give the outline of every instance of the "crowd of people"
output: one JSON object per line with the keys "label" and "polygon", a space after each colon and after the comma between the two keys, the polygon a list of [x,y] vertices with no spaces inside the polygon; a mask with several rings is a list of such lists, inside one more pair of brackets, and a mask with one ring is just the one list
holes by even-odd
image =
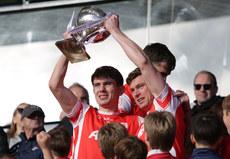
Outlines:
{"label": "crowd of people", "polygon": [[[175,69],[176,63],[176,59],[166,45],[159,43],[148,44],[143,50],[122,32],[119,27],[119,19],[117,15],[112,15],[103,24],[113,37],[120,45],[129,59],[135,64],[137,68],[130,72],[126,80],[126,85],[121,74],[116,68],[109,66],[102,66],[96,69],[92,75],[91,80],[96,101],[98,105],[98,109],[90,105],[88,91],[80,83],[75,83],[68,88],[64,85],[64,81],[69,62],[67,58],[62,54],[54,69],[49,82],[49,86],[51,91],[59,103],[63,111],[60,116],[61,124],[48,132],[44,130],[44,122],[45,114],[40,107],[32,104],[24,103],[19,104],[13,113],[12,122],[9,132],[0,131],[0,158],[32,159],[55,159],[59,158],[84,159],[90,159],[95,158],[100,159],[169,159],[200,158],[209,159],[230,158],[230,95],[223,97],[217,95],[218,87],[215,75],[210,72],[205,70],[198,72],[194,79],[195,106],[191,108],[188,95],[184,92],[180,90],[174,91],[166,81],[167,77]],[[63,34],[64,40],[72,36],[66,32]]]}

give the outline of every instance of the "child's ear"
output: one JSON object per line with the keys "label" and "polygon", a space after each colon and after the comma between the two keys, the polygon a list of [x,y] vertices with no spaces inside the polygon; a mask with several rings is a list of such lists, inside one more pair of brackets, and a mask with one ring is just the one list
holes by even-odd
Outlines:
{"label": "child's ear", "polygon": [[196,144],[196,142],[195,138],[193,134],[191,134],[190,137],[192,143],[195,144]]}
{"label": "child's ear", "polygon": [[117,156],[114,156],[114,159],[117,159]]}

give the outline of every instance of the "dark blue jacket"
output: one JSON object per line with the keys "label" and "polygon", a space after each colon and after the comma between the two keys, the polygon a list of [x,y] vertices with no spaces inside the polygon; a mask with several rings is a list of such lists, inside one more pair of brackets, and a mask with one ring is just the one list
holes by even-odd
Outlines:
{"label": "dark blue jacket", "polygon": [[194,148],[192,155],[189,159],[221,159],[221,157],[219,157],[216,153],[214,149],[210,148],[196,148],[195,150]]}
{"label": "dark blue jacket", "polygon": [[19,137],[23,140],[21,141],[16,144],[10,149],[10,153],[18,159],[44,159],[43,154],[36,140],[36,136],[33,137],[27,140],[25,133],[20,133]]}
{"label": "dark blue jacket", "polygon": [[4,154],[8,154],[9,152],[9,148],[7,138],[7,136],[5,132],[1,126],[0,128],[0,155]]}

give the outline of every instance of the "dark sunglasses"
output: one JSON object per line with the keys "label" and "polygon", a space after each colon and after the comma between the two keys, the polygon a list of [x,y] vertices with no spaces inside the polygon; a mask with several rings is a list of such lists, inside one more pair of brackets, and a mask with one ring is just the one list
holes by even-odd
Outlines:
{"label": "dark sunglasses", "polygon": [[21,114],[22,114],[22,113],[24,109],[25,108],[17,108],[18,113]]}
{"label": "dark sunglasses", "polygon": [[198,84],[194,84],[194,87],[196,90],[200,90],[202,85],[204,89],[205,90],[210,90],[211,88],[211,84],[203,84],[205,85]]}

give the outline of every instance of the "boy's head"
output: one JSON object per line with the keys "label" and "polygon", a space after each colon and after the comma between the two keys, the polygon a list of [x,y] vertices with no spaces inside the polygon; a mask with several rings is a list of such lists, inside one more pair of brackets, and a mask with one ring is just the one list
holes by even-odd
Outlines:
{"label": "boy's head", "polygon": [[71,145],[71,136],[67,130],[63,127],[57,127],[59,128],[55,128],[49,131],[48,134],[49,134],[51,138],[50,147],[54,156],[62,158],[63,157],[67,157],[69,153]]}
{"label": "boy's head", "polygon": [[209,111],[206,111],[198,113],[194,118],[193,117],[191,128],[191,140],[198,148],[198,145],[202,145],[204,148],[204,146],[211,147],[215,146],[215,145],[220,137],[222,136],[222,124],[220,119],[216,113]]}
{"label": "boy's head", "polygon": [[135,136],[131,135],[132,136],[128,136],[119,141],[114,147],[115,159],[146,159],[147,153],[147,148],[146,144]]}
{"label": "boy's head", "polygon": [[150,149],[159,149],[163,151],[169,151],[174,143],[176,131],[176,122],[175,118],[172,113],[165,111],[157,111],[150,113],[146,116],[144,120],[145,138],[146,142]]}
{"label": "boy's head", "polygon": [[230,135],[230,95],[229,95],[227,96],[226,96],[222,103],[223,113],[223,120],[226,127],[229,135]]}
{"label": "boy's head", "polygon": [[112,124],[107,124],[101,127],[98,133],[98,141],[101,151],[103,155],[106,159],[110,159],[114,158],[114,147],[117,142],[122,139],[129,135],[127,130],[122,124],[118,123],[110,123]]}

